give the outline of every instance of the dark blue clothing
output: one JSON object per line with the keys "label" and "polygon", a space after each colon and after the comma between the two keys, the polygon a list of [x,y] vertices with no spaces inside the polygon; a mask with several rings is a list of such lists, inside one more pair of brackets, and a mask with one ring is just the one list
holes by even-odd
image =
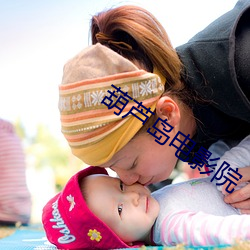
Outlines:
{"label": "dark blue clothing", "polygon": [[207,147],[219,139],[228,139],[226,138],[241,140],[250,133],[250,0],[240,0],[233,9],[217,19],[191,39],[187,43],[176,48],[178,54],[184,66],[182,76],[185,84],[202,98],[206,100],[205,102],[198,101],[192,105],[194,115],[197,119],[198,128],[194,140],[202,146]]}

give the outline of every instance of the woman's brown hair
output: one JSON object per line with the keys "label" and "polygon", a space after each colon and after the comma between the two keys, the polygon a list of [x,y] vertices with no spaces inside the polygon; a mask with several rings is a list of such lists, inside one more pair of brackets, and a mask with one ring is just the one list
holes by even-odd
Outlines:
{"label": "woman's brown hair", "polygon": [[[164,28],[152,14],[146,10],[140,7],[127,5],[101,12],[91,18],[91,36],[93,44],[100,43],[115,51],[126,58],[143,66],[144,69],[152,73],[155,68],[166,78],[165,87],[165,93],[177,98],[178,101],[186,106],[190,106],[192,96],[187,88],[181,80],[181,74],[182,64],[175,50],[172,45]],[[144,130],[148,126],[143,126]]]}
{"label": "woman's brown hair", "polygon": [[136,60],[146,66],[148,70],[153,71],[153,67],[156,67],[166,79],[167,83],[166,89],[177,83],[180,79],[181,63],[176,52],[173,48],[166,32],[162,26],[151,13],[137,6],[121,6],[116,8],[104,11],[92,17],[91,28],[92,44],[99,42],[109,47],[119,53],[123,56],[130,60]]}

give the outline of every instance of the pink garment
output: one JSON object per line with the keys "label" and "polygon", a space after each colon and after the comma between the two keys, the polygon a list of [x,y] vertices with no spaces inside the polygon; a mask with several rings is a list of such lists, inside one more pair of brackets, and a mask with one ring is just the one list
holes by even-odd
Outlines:
{"label": "pink garment", "polygon": [[184,244],[188,246],[214,246],[228,244],[232,244],[237,240],[250,240],[250,215],[245,215],[239,213],[241,212],[223,201],[224,196],[217,188],[215,183],[211,182],[209,177],[190,180],[185,182],[169,185],[162,188],[152,193],[152,196],[160,203],[160,212],[156,220],[153,230],[153,242],[157,245],[163,245],[170,246],[180,244]]}
{"label": "pink garment", "polygon": [[198,246],[203,246],[225,244],[233,244],[237,239],[244,240],[250,240],[250,215],[238,215],[218,216],[201,212],[196,212],[181,210],[183,211],[173,211],[170,213],[168,213],[162,225],[160,234],[161,236],[161,243],[164,245],[175,245],[179,243],[183,243],[187,245]]}
{"label": "pink garment", "polygon": [[16,134],[13,127],[11,123],[0,119],[0,222],[14,222],[28,223],[30,219],[31,207],[31,198],[26,183],[26,169],[25,156],[22,147],[20,139]]}

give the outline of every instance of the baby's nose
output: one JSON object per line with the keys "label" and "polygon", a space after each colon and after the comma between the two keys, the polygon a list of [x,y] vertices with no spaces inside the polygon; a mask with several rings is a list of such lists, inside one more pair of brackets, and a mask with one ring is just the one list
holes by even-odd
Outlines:
{"label": "baby's nose", "polygon": [[140,196],[137,192],[131,191],[132,192],[127,192],[126,195],[127,195],[127,199],[129,199],[129,200],[134,206],[138,206],[139,204],[139,200]]}

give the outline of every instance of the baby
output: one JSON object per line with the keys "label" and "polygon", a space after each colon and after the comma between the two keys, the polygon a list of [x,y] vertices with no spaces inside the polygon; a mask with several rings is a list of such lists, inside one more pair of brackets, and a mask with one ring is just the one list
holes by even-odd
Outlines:
{"label": "baby", "polygon": [[97,167],[89,167],[74,175],[65,186],[63,190],[47,203],[43,211],[43,224],[49,241],[61,249],[100,249],[131,248],[143,245],[173,245],[181,243],[191,246],[198,246],[225,244],[231,244],[237,239],[243,240],[250,239],[250,215],[242,215],[234,208],[223,201],[223,195],[208,178],[195,179],[182,183],[167,186],[151,194],[148,189],[140,184],[134,184],[130,186],[124,185],[119,178],[109,177],[105,169]]}

